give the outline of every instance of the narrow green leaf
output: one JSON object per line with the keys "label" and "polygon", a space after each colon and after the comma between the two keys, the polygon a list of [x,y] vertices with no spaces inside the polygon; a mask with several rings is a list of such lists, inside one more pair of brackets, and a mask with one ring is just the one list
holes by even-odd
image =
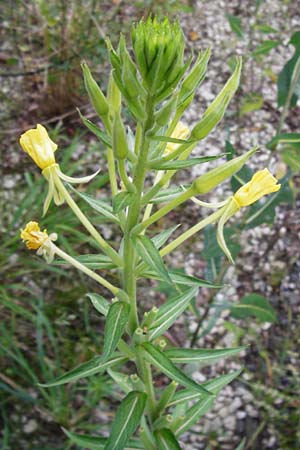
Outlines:
{"label": "narrow green leaf", "polygon": [[82,115],[78,108],[77,109],[77,110],[83,123],[91,132],[97,136],[99,140],[107,146],[111,148],[112,144],[111,137],[108,135],[103,131],[96,125]]}
{"label": "narrow green leaf", "polygon": [[202,416],[211,408],[214,402],[214,398],[208,397],[207,397],[200,400],[187,411],[189,412],[186,413],[184,421],[175,429],[177,430],[173,430],[176,436],[179,436],[192,427],[199,419]]}
{"label": "narrow green leaf", "polygon": [[210,132],[220,121],[223,117],[230,101],[237,89],[239,85],[240,76],[242,67],[242,59],[238,57],[236,66],[233,73],[221,91],[218,95],[208,107],[200,121],[196,124],[191,133],[191,139],[195,139],[200,140],[205,138]]}
{"label": "narrow green leaf", "polygon": [[184,191],[184,189],[188,190],[191,186],[192,185],[187,185],[183,187],[174,187],[162,190],[152,199],[151,198],[151,203],[159,204],[160,203],[168,202],[173,199],[177,197],[179,195]]}
{"label": "narrow green leaf", "polygon": [[181,450],[181,448],[176,438],[171,430],[166,428],[164,428],[154,432],[154,435],[158,446],[158,450]]}
{"label": "narrow green leaf", "polygon": [[198,291],[198,286],[186,290],[182,293],[177,296],[172,298],[160,307],[157,315],[155,320],[152,324],[149,330],[149,339],[152,340],[163,334],[176,320],[183,312],[188,306],[192,299],[194,298]]}
{"label": "narrow green leaf", "polygon": [[277,320],[275,311],[274,310],[267,299],[261,295],[255,294],[251,294],[243,297],[240,302],[236,304],[231,307],[231,313],[233,317],[238,318],[243,318],[251,316],[255,316],[262,322],[269,322],[273,323]]}
{"label": "narrow green leaf", "polygon": [[231,30],[240,38],[242,38],[244,34],[244,31],[242,27],[241,19],[237,16],[232,15],[227,13],[226,16],[227,19],[229,23]]}
{"label": "narrow green leaf", "polygon": [[251,53],[255,56],[266,54],[270,52],[273,49],[282,44],[282,42],[278,40],[265,40]]}
{"label": "narrow green leaf", "polygon": [[[222,285],[215,284],[205,280],[200,279],[196,277],[191,276],[172,270],[168,271],[170,277],[174,284],[186,285],[187,286],[195,286],[202,287],[219,289],[223,287]],[[151,271],[147,271],[142,273],[142,276],[148,278],[152,278],[160,280],[162,280],[162,278],[160,277],[155,273]]]}
{"label": "narrow green leaf", "polygon": [[71,189],[87,203],[96,211],[106,217],[113,222],[118,223],[120,223],[119,222],[118,218],[114,215],[112,207],[106,202],[99,199],[97,199],[85,193],[81,192],[80,192],[74,188],[75,187],[70,186]]}
{"label": "narrow green leaf", "polygon": [[39,384],[39,386],[48,387],[57,386],[84,378],[103,372],[108,368],[120,363],[124,363],[128,359],[120,354],[116,354],[107,360],[100,356],[95,357],[88,361],[81,364],[73,369],[50,382],[45,384]]}
{"label": "narrow green leaf", "polygon": [[164,245],[165,243],[171,235],[180,225],[176,225],[174,226],[169,228],[165,230],[151,238],[152,241],[157,249],[158,249]]}
{"label": "narrow green leaf", "polygon": [[281,150],[281,157],[283,161],[287,164],[294,173],[298,173],[300,170],[300,141],[299,139],[299,143],[295,144],[287,145]]}
{"label": "narrow green leaf", "polygon": [[[90,450],[100,450],[104,449],[107,441],[107,438],[89,436],[85,435],[77,434],[69,431],[63,428],[63,430],[67,437],[75,444],[81,447],[86,448]],[[124,448],[124,450],[142,450],[145,448],[137,441],[133,440],[129,440],[128,444]]]}
{"label": "narrow green leaf", "polygon": [[175,170],[187,168],[200,164],[201,164],[218,159],[224,156],[224,154],[220,154],[220,155],[213,156],[209,156],[196,158],[184,160],[168,161],[164,161],[163,158],[160,162],[156,162],[152,164],[150,162],[150,166],[152,169],[159,170]]}
{"label": "narrow green leaf", "polygon": [[[115,264],[111,262],[111,260],[108,256],[100,254],[84,254],[86,255],[73,256],[73,258],[88,267],[92,269],[102,269],[104,268],[109,269],[114,268],[117,266]],[[70,264],[64,260],[60,259],[53,261],[52,265],[65,265]]]}
{"label": "narrow green leaf", "polygon": [[157,368],[171,379],[176,381],[184,386],[189,388],[194,391],[197,391],[207,396],[211,396],[213,394],[207,390],[185,375],[185,373],[180,370],[159,350],[155,346],[148,342],[141,345],[141,349],[144,349],[143,354],[146,360]]}
{"label": "narrow green leaf", "polygon": [[164,264],[159,252],[152,241],[147,237],[143,235],[139,235],[137,236],[133,236],[132,239],[137,252],[142,260],[144,262],[149,265],[152,269],[160,275],[164,281],[172,285],[172,281]]}
{"label": "narrow green leaf", "polygon": [[109,310],[110,304],[106,299],[98,294],[92,293],[87,293],[86,296],[90,299],[92,304],[98,312],[105,316],[107,315]]}
{"label": "narrow green leaf", "polygon": [[299,143],[300,141],[300,133],[282,133],[277,135],[268,142],[266,146],[270,149],[274,150],[278,144],[285,143],[290,143],[288,144],[295,143]]}
{"label": "narrow green leaf", "polygon": [[[212,393],[216,395],[220,392],[221,389],[235,379],[241,373],[242,369],[235,371],[228,374],[222,375],[206,382],[201,385]],[[188,389],[182,389],[184,390],[177,391],[174,395],[170,402],[168,403],[167,407],[169,407],[188,402],[194,400],[200,399],[203,395],[199,393]]]}
{"label": "narrow green leaf", "polygon": [[104,448],[106,450],[123,450],[129,439],[132,436],[140,422],[145,406],[147,397],[145,393],[136,391],[132,391],[125,397],[116,413],[115,417],[108,440]]}
{"label": "narrow green leaf", "polygon": [[121,192],[116,195],[113,199],[113,212],[116,214],[123,210],[130,205],[131,205],[134,199],[134,194],[126,191],[127,192]]}
{"label": "narrow green leaf", "polygon": [[130,304],[123,302],[119,301],[112,304],[109,308],[106,320],[104,336],[103,357],[106,361],[110,357],[116,348],[125,330],[128,320],[130,309]]}
{"label": "narrow green leaf", "polygon": [[164,351],[164,353],[173,363],[180,364],[186,364],[195,363],[208,364],[213,363],[221,359],[237,354],[248,347],[242,346],[236,348],[214,349],[203,349],[181,348],[174,348]]}
{"label": "narrow green leaf", "polygon": [[[277,93],[277,99],[278,107],[283,106],[286,102],[289,95],[290,88],[291,82],[295,75],[295,71],[296,67],[299,63],[300,53],[300,31],[296,31],[292,36],[289,42],[291,44],[295,47],[294,53],[291,59],[289,59],[278,76],[277,85],[278,92]],[[300,76],[291,97],[289,107],[291,108],[295,107],[298,101],[300,93]]]}

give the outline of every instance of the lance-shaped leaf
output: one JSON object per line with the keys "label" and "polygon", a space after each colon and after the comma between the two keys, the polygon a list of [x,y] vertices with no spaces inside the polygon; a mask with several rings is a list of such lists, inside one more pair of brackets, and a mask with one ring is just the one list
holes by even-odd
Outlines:
{"label": "lance-shaped leaf", "polygon": [[196,158],[184,160],[169,161],[165,161],[162,159],[161,161],[150,164],[150,168],[157,170],[175,170],[187,168],[191,167],[211,161],[218,159],[224,156],[224,154],[218,154],[220,155],[212,156],[207,156]]}
{"label": "lance-shaped leaf", "polygon": [[164,351],[165,355],[174,363],[178,364],[182,364],[201,363],[201,365],[209,364],[214,363],[219,360],[237,354],[247,348],[244,346],[235,348],[219,349],[204,349],[182,348],[174,348]]}
{"label": "lance-shaped leaf", "polygon": [[167,283],[173,285],[172,281],[164,264],[159,252],[152,241],[147,237],[143,235],[132,236],[133,243],[135,247],[138,254],[145,263],[151,267],[154,271],[158,273],[161,278]]}
{"label": "lance-shaped leaf", "polygon": [[[177,272],[179,271],[170,270],[169,275],[174,284],[177,284],[189,286],[194,286],[219,289],[222,288],[222,285],[211,283],[208,281],[192,276],[187,275],[183,273]],[[147,272],[142,272],[142,276],[148,278],[152,278],[157,279],[162,281],[162,278],[160,277],[155,273],[151,271],[145,271]]]}
{"label": "lance-shaped leaf", "polygon": [[130,309],[130,304],[123,302],[119,301],[112,304],[109,309],[106,320],[104,336],[104,340],[103,357],[106,359],[110,357],[116,348],[125,330],[128,320]]}
{"label": "lance-shaped leaf", "polygon": [[125,191],[127,192],[121,192],[116,195],[113,200],[113,212],[117,214],[118,213],[123,210],[127,207],[131,205],[134,200],[135,197],[133,193],[129,192]]}
{"label": "lance-shaped leaf", "polygon": [[246,442],[246,441],[245,437],[240,443],[238,446],[238,447],[235,448],[235,450],[243,450]]}
{"label": "lance-shaped leaf", "polygon": [[230,101],[237,89],[239,84],[240,77],[242,66],[242,61],[239,57],[234,71],[232,75],[227,82],[221,91],[215,99],[210,105],[205,112],[202,118],[198,124],[194,127],[191,133],[190,139],[196,139],[200,140],[205,138],[209,133],[219,122],[223,117]]}
{"label": "lance-shaped leaf", "polygon": [[274,323],[277,319],[276,314],[273,308],[266,298],[260,295],[254,293],[245,296],[237,303],[231,306],[231,313],[233,317],[238,318],[245,318],[250,316],[254,316],[258,318],[262,322],[269,322]]}
{"label": "lance-shaped leaf", "polygon": [[[90,450],[100,450],[104,449],[107,442],[107,438],[90,436],[78,434],[71,432],[63,428],[63,430],[67,437],[75,444],[83,448],[86,448]],[[129,440],[127,445],[124,448],[124,450],[143,450],[144,448],[139,441],[133,440]]]}
{"label": "lance-shaped leaf", "polygon": [[176,438],[171,430],[166,428],[164,428],[154,432],[154,435],[158,446],[158,450],[181,450],[181,448]]}
{"label": "lance-shaped leaf", "polygon": [[[220,376],[212,380],[206,382],[201,385],[214,394],[218,394],[222,388],[228,384],[241,374],[242,369]],[[173,406],[202,398],[202,394],[196,392],[189,389],[184,389],[175,393],[173,397],[168,404],[167,407]]]}
{"label": "lance-shaped leaf", "polygon": [[152,340],[164,333],[176,320],[188,306],[192,299],[194,298],[198,291],[198,287],[193,287],[174,297],[169,300],[159,308],[159,311],[154,322],[152,324],[149,330],[149,336],[150,340]]}
{"label": "lance-shaped leaf", "polygon": [[152,241],[157,249],[158,249],[164,245],[165,243],[171,235],[180,225],[176,225],[174,226],[169,228],[165,230],[151,238]]}
{"label": "lance-shaped leaf", "polygon": [[84,378],[103,372],[108,368],[118,364],[123,363],[129,359],[120,354],[116,354],[107,360],[106,360],[101,356],[97,356],[86,362],[78,366],[73,369],[50,382],[45,384],[39,384],[40,386],[47,387],[57,386]]}
{"label": "lance-shaped leaf", "polygon": [[192,390],[207,396],[212,396],[213,394],[191,379],[183,372],[176,367],[163,353],[150,343],[148,342],[141,345],[141,349],[143,349],[143,354],[145,358],[149,363],[153,365],[170,378],[176,381],[186,387]]}
{"label": "lance-shaped leaf", "polygon": [[98,294],[92,293],[87,293],[86,296],[90,299],[92,304],[98,312],[105,316],[107,315],[109,310],[110,304],[106,299]]}
{"label": "lance-shaped leaf", "polygon": [[87,128],[94,134],[98,137],[99,140],[109,147],[112,147],[112,144],[111,137],[104,132],[99,127],[83,116],[79,110],[78,108],[77,110],[78,112],[82,121]]}
{"label": "lance-shaped leaf", "polygon": [[107,203],[99,199],[97,199],[85,193],[79,191],[70,186],[73,192],[74,192],[84,200],[93,209],[113,222],[118,223],[120,223],[119,222],[118,218],[114,215],[112,207]]}
{"label": "lance-shaped leaf", "polygon": [[[191,428],[199,419],[202,416],[212,407],[215,398],[202,397],[201,399],[190,408],[186,412],[184,421],[178,426],[173,430],[176,436],[180,435]],[[229,374],[228,378],[230,381],[224,382],[225,380],[222,381],[222,385],[217,388],[211,390],[216,394],[218,394],[222,387],[226,384],[231,381],[233,375]],[[234,378],[236,375],[236,371],[235,373]],[[232,376],[230,380],[230,375]],[[172,425],[170,428],[172,429]]]}
{"label": "lance-shaped leaf", "polygon": [[145,406],[147,397],[145,393],[136,391],[132,391],[125,397],[117,411],[114,420],[108,440],[104,448],[106,450],[123,450],[130,438],[132,436],[140,422]]}

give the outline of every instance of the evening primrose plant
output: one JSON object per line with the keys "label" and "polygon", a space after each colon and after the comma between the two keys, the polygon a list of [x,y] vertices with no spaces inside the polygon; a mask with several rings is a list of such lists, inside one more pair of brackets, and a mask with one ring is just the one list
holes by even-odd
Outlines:
{"label": "evening primrose plant", "polygon": [[[21,135],[20,144],[42,171],[49,185],[43,212],[45,216],[52,199],[57,206],[66,202],[99,247],[99,254],[71,256],[62,249],[55,230],[41,230],[37,222],[31,221],[21,231],[21,237],[29,250],[35,250],[50,263],[57,257],[61,263],[69,263],[108,291],[107,299],[97,293],[88,293],[89,298],[96,310],[106,317],[103,352],[99,355],[53,380],[47,380],[46,387],[61,385],[97,374],[107,372],[125,394],[114,416],[109,437],[79,435],[69,430],[64,430],[71,441],[83,448],[112,450],[131,449],[180,449],[180,436],[191,428],[212,405],[219,391],[240,374],[239,370],[225,374],[201,384],[194,381],[181,366],[188,364],[206,364],[239,353],[242,348],[207,349],[173,348],[164,337],[165,333],[188,307],[196,296],[200,287],[213,288],[218,287],[199,278],[185,275],[166,266],[164,257],[208,225],[217,223],[217,240],[226,255],[232,260],[223,234],[224,224],[242,208],[279,189],[276,179],[265,169],[256,173],[251,180],[231,196],[212,204],[202,200],[201,195],[207,194],[238,171],[255,152],[255,148],[210,170],[185,186],[168,187],[177,171],[220,158],[220,155],[212,156],[190,157],[192,150],[221,120],[231,99],[238,87],[241,70],[241,59],[237,59],[233,73],[223,88],[194,127],[190,128],[180,120],[204,78],[210,54],[209,50],[199,54],[192,65],[192,56],[184,58],[185,40],[179,23],[151,18],[131,26],[132,53],[128,49],[122,35],[117,50],[107,41],[109,56],[112,68],[106,96],[94,79],[86,63],[82,63],[84,81],[89,97],[102,125],[95,124],[81,115],[83,123],[105,144],[112,202],[106,203],[81,192],[77,194],[107,219],[118,225],[122,238],[119,248],[110,244],[80,209],[72,195],[77,192],[73,187],[70,194],[68,183],[86,183],[99,173],[76,179],[61,172],[56,157],[57,145],[50,139],[46,130],[41,124]],[[189,199],[214,212],[172,240],[173,227],[154,235],[151,226]],[[141,311],[137,282],[143,278],[164,281],[177,292],[161,304],[147,304],[147,311]],[[101,268],[115,270],[114,285],[87,264],[92,260]],[[125,127],[122,117],[125,107],[135,121],[134,132]],[[162,374],[169,381],[162,387],[157,387],[153,378]]]}

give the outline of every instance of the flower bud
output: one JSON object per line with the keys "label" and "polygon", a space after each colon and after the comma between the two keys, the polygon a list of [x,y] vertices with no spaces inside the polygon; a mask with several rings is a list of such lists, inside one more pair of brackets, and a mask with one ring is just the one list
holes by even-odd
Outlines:
{"label": "flower bud", "polygon": [[132,42],[138,68],[145,85],[150,92],[158,97],[168,86],[171,80],[175,80],[178,75],[184,66],[183,61],[184,48],[185,46],[184,37],[178,21],[170,22],[168,18],[160,21],[155,18],[149,17],[146,21],[142,20],[132,26],[131,31]]}
{"label": "flower bud", "polygon": [[196,179],[193,184],[192,187],[196,190],[197,194],[206,194],[226,179],[230,177],[240,170],[248,159],[257,151],[257,147],[255,147],[243,155],[233,159],[214,169]]}
{"label": "flower bud", "polygon": [[128,151],[128,147],[127,140],[126,131],[122,121],[119,113],[116,113],[114,117],[113,125],[112,130],[112,143],[113,151],[117,159],[125,159],[127,155]]}
{"label": "flower bud", "polygon": [[103,93],[98,85],[92,76],[88,66],[84,61],[81,65],[83,71],[85,88],[89,96],[91,102],[96,112],[100,118],[107,115],[109,110],[108,104],[106,99]]}
{"label": "flower bud", "polygon": [[183,103],[191,94],[195,92],[203,80],[206,74],[207,66],[210,56],[210,49],[207,49],[203,55],[200,53],[192,69],[182,83],[179,95],[179,104]]}
{"label": "flower bud", "polygon": [[173,95],[164,105],[155,115],[155,120],[158,125],[162,126],[166,125],[169,121],[172,114],[176,108],[178,95]]}
{"label": "flower bud", "polygon": [[54,152],[56,151],[58,146],[52,141],[48,135],[47,131],[42,125],[38,124],[36,129],[31,129],[22,134],[20,138],[20,144],[22,148],[33,160],[40,169],[44,169],[56,163],[55,158]]}
{"label": "flower bud", "polygon": [[114,77],[112,71],[111,71],[109,79],[108,90],[107,98],[109,106],[111,116],[113,117],[115,113],[120,111],[121,107],[121,93],[114,79]]}

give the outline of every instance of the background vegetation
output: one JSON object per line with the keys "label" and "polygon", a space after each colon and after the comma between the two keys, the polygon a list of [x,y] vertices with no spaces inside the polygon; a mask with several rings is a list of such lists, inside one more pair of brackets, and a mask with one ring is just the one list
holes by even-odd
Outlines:
{"label": "background vegetation", "polygon": [[[107,376],[94,376],[83,383],[48,389],[36,387],[37,382],[47,380],[89,358],[101,348],[103,331],[101,319],[91,308],[84,294],[95,289],[91,281],[57,265],[48,266],[43,260],[24,250],[19,239],[19,229],[26,221],[40,218],[44,196],[45,182],[18,145],[19,135],[37,122],[46,124],[61,147],[59,158],[64,173],[83,173],[104,164],[100,145],[81,125],[75,107],[79,107],[89,118],[93,115],[83,88],[80,61],[86,58],[104,90],[107,82],[107,63],[105,37],[109,34],[114,43],[120,31],[126,34],[132,21],[150,13],[179,15],[189,44],[198,48],[211,46],[213,50],[212,69],[208,76],[212,84],[222,85],[236,52],[243,55],[244,71],[241,87],[225,119],[208,145],[231,154],[243,151],[256,139],[261,146],[261,152],[254,164],[238,175],[247,179],[252,170],[268,164],[282,181],[283,189],[267,203],[250,209],[249,213],[227,230],[237,262],[235,269],[228,265],[215,243],[213,229],[207,229],[203,242],[193,242],[174,256],[173,265],[184,268],[210,280],[233,282],[233,288],[211,293],[204,290],[195,307],[196,318],[191,326],[189,319],[175,327],[169,338],[175,342],[204,346],[225,346],[227,341],[251,345],[242,359],[244,373],[234,385],[234,391],[242,386],[251,394],[239,408],[247,417],[235,420],[234,433],[237,442],[245,435],[248,449],[299,449],[299,374],[299,254],[299,181],[300,159],[299,98],[300,92],[300,32],[299,3],[290,1],[247,1],[215,2],[161,1],[130,2],[117,0],[110,2],[89,0],[15,1],[2,4],[4,21],[1,33],[1,160],[2,182],[0,190],[1,214],[0,231],[2,236],[0,258],[1,273],[0,338],[0,411],[2,423],[1,450],[21,448],[39,450],[72,449],[59,427],[99,433],[99,423],[104,431],[110,419],[110,401],[119,401],[120,392],[113,390]],[[90,245],[77,222],[67,208],[52,208],[43,224],[60,235],[60,242],[69,253],[87,253]],[[203,439],[201,425],[185,448],[234,449],[234,443],[226,442],[227,424],[222,422],[219,429],[207,428]],[[82,207],[112,242],[119,237],[96,212],[83,203]],[[209,98],[210,84],[206,84],[196,100],[193,113],[185,122],[193,121]],[[168,217],[171,226],[182,214],[192,224],[202,215],[198,207],[192,206],[186,212],[179,208],[177,217]],[[100,197],[105,197],[107,179],[104,169],[92,186]],[[151,298],[158,299],[166,290],[164,284],[151,287]],[[219,36],[212,31],[214,20],[221,21],[223,28]],[[248,305],[243,315],[238,304]],[[140,286],[144,294],[150,286]],[[222,35],[226,36],[226,42],[219,41]],[[141,301],[147,303],[148,292]]]}

